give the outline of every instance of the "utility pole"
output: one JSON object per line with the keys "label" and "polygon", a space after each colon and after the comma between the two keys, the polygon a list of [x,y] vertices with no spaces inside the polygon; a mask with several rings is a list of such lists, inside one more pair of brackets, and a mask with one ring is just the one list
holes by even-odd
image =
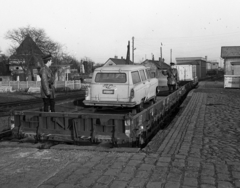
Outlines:
{"label": "utility pole", "polygon": [[172,61],[172,49],[170,49],[170,64]]}
{"label": "utility pole", "polygon": [[136,50],[136,48],[134,48],[134,37],[132,37],[132,61],[134,64],[134,50]]}
{"label": "utility pole", "polygon": [[160,47],[160,57],[162,60],[162,47]]}

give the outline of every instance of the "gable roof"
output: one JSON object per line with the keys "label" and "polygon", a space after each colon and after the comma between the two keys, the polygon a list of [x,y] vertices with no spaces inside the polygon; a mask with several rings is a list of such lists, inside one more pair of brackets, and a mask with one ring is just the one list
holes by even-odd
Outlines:
{"label": "gable roof", "polygon": [[12,59],[25,59],[23,58],[27,55],[34,55],[41,56],[45,55],[43,53],[33,40],[28,34],[17,49],[16,48],[16,53],[9,58]]}
{"label": "gable roof", "polygon": [[[126,65],[127,63],[126,59],[121,59],[113,58],[109,58],[105,64],[110,60],[112,61],[117,65]],[[130,59],[130,63],[133,64],[131,60]]]}
{"label": "gable roof", "polygon": [[163,61],[160,62],[155,60],[150,60],[146,59],[145,61],[140,64],[142,64],[149,63],[147,62],[152,63],[159,69],[166,69],[170,68],[170,65],[169,65]]}
{"label": "gable roof", "polygon": [[221,57],[223,58],[225,58],[229,57],[227,58],[234,57],[240,57],[240,46],[222,46],[221,49]]}

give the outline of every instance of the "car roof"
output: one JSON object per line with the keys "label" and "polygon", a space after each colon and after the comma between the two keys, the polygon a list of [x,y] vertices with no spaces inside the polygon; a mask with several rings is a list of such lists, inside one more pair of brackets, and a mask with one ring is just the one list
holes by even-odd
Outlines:
{"label": "car roof", "polygon": [[141,69],[145,69],[149,68],[142,65],[113,65],[111,66],[106,66],[100,67],[94,70],[97,71],[101,71],[99,72],[104,71],[132,71]]}

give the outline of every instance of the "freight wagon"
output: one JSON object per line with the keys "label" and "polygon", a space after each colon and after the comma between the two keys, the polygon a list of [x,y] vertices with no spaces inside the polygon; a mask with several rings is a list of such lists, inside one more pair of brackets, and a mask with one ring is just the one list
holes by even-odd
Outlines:
{"label": "freight wagon", "polygon": [[60,141],[76,143],[88,142],[97,143],[105,141],[120,145],[124,144],[129,146],[142,145],[148,141],[154,133],[161,129],[166,119],[174,112],[184,99],[189,90],[194,87],[194,82],[190,81],[171,94],[165,97],[159,97],[156,103],[150,104],[141,112],[137,113],[133,110],[120,109],[112,110],[105,109],[99,110],[83,107],[79,103],[79,99],[67,104],[63,103],[56,106],[56,112],[52,113],[39,111],[39,109],[22,111],[15,111],[14,117],[15,123],[14,131],[20,139],[27,136],[35,137],[36,141],[43,140]]}

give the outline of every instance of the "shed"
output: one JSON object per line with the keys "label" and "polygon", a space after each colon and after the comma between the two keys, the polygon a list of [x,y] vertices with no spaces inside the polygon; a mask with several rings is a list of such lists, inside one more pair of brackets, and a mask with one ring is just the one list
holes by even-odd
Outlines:
{"label": "shed", "polygon": [[224,46],[222,47],[221,48],[221,58],[225,59],[224,60],[224,67],[225,75],[240,75],[240,46]]}
{"label": "shed", "polygon": [[176,60],[177,65],[196,65],[196,74],[199,80],[202,79],[204,79],[206,77],[207,67],[207,58],[205,57],[206,58],[200,57],[177,57]]}
{"label": "shed", "polygon": [[240,88],[240,46],[222,46],[221,49],[221,58],[225,59],[224,60],[224,73],[225,71],[224,80],[224,88]]}

